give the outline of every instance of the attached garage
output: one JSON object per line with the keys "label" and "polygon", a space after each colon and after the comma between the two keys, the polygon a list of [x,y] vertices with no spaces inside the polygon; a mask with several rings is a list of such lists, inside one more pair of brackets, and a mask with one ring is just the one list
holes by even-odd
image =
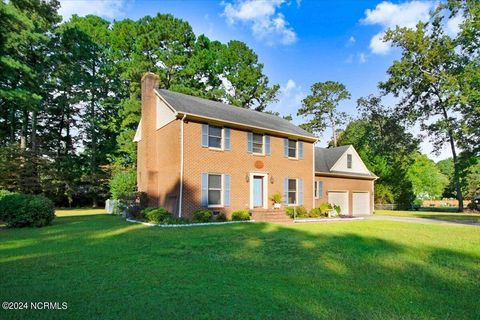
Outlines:
{"label": "attached garage", "polygon": [[367,192],[353,192],[352,195],[352,214],[355,215],[361,215],[370,214],[370,194]]}
{"label": "attached garage", "polygon": [[314,193],[315,199],[314,206],[317,207],[326,202],[340,206],[342,215],[358,215],[371,214],[373,211],[374,182],[378,177],[369,171],[356,151],[351,145],[332,148],[315,148],[315,184]]}
{"label": "attached garage", "polygon": [[329,191],[328,194],[328,202],[332,204],[340,206],[341,212],[339,213],[343,215],[347,215],[349,214],[348,193],[348,192]]}

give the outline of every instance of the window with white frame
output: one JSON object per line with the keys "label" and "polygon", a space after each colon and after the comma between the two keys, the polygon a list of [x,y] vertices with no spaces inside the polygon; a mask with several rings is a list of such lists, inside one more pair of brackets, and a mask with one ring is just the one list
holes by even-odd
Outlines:
{"label": "window with white frame", "polygon": [[209,125],[208,130],[208,146],[212,148],[217,148],[221,149],[222,147],[222,128],[217,126]]}
{"label": "window with white frame", "polygon": [[297,202],[297,179],[288,179],[288,204],[296,204]]}
{"label": "window with white frame", "polygon": [[222,175],[220,174],[209,174],[208,177],[208,206],[221,206],[222,204]]}
{"label": "window with white frame", "polygon": [[314,194],[316,199],[320,199],[323,198],[323,182],[321,181],[315,181],[314,188]]}
{"label": "window with white frame", "polygon": [[264,135],[261,134],[253,133],[252,137],[253,145],[253,153],[262,154],[264,153]]}
{"label": "window with white frame", "polygon": [[297,141],[293,140],[288,140],[288,157],[292,158],[296,158],[297,156]]}
{"label": "window with white frame", "polygon": [[347,168],[350,169],[352,168],[352,154],[347,154]]}

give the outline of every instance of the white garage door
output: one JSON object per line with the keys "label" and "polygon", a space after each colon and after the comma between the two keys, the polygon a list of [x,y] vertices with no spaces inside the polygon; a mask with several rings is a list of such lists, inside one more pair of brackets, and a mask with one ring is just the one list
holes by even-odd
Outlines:
{"label": "white garage door", "polygon": [[346,192],[333,192],[329,191],[328,194],[328,202],[332,204],[340,206],[341,210],[340,214],[344,215],[348,215],[349,214],[348,205],[348,193]]}
{"label": "white garage door", "polygon": [[355,192],[352,194],[353,208],[352,207],[353,215],[359,215],[370,214],[370,194],[367,192]]}

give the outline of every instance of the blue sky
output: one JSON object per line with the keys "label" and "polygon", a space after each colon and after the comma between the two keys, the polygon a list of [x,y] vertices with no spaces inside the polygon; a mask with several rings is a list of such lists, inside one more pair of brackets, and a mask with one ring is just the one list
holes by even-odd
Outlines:
{"label": "blue sky", "polygon": [[[269,109],[294,116],[294,123],[301,123],[302,119],[296,117],[296,112],[312,84],[316,82],[331,80],[342,82],[352,94],[352,99],[341,104],[340,109],[355,117],[356,113],[356,100],[360,97],[378,93],[377,83],[386,79],[386,70],[399,53],[388,45],[379,40],[384,30],[395,25],[412,26],[419,20],[427,19],[429,10],[435,5],[433,1],[393,1],[347,0],[343,1],[273,0],[233,0],[215,1],[161,0],[157,1],[125,0],[61,0],[61,13],[66,20],[72,14],[97,14],[109,20],[127,18],[137,19],[147,15],[154,15],[158,13],[170,13],[189,22],[197,35],[204,34],[210,38],[224,42],[234,39],[244,41],[257,53],[272,84],[277,83],[281,86],[278,103],[271,105]],[[440,155],[431,154],[431,145],[425,141],[422,145],[422,151],[437,160],[448,157],[449,153],[445,145]],[[451,33],[458,31],[458,21],[452,20],[448,27]],[[319,144],[324,146],[332,133],[327,130]],[[411,130],[418,133],[416,129]]]}

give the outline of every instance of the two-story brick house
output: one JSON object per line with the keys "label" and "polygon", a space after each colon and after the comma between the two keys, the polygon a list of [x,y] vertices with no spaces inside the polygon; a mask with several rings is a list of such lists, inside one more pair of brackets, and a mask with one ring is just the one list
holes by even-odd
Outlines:
{"label": "two-story brick house", "polygon": [[[158,88],[158,76],[152,73],[146,73],[142,79],[142,116],[135,138],[138,143],[138,157],[137,172],[138,190],[148,194],[150,205],[163,206],[180,217],[190,216],[194,210],[203,207],[229,215],[232,211],[241,209],[264,210],[272,207],[271,196],[276,193],[282,194],[285,205],[304,205],[308,210],[318,205],[320,193],[316,181],[322,175],[316,168],[316,149],[314,145],[317,139],[308,132],[277,116],[236,107]],[[373,178],[365,190],[371,196],[373,189]],[[329,192],[321,186],[323,192]],[[354,185],[359,188],[366,186]]]}

